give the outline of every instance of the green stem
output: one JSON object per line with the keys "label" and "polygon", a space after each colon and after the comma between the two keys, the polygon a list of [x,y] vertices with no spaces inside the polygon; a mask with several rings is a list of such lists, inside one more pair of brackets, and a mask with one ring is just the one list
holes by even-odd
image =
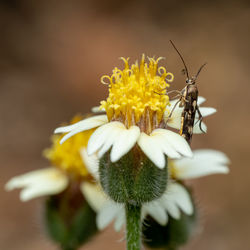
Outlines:
{"label": "green stem", "polygon": [[141,206],[137,206],[127,203],[125,204],[126,210],[126,220],[127,224],[126,233],[127,246],[127,250],[140,250],[141,248]]}

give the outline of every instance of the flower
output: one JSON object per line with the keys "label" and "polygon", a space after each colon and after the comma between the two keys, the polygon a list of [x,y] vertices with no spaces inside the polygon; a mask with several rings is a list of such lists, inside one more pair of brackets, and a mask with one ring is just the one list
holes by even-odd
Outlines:
{"label": "flower", "polygon": [[[77,134],[74,138],[70,138],[63,146],[59,142],[62,136],[54,135],[52,138],[52,146],[44,151],[44,156],[48,158],[52,166],[48,168],[37,170],[12,178],[4,187],[8,190],[12,190],[16,188],[21,188],[20,197],[21,201],[27,201],[34,198],[44,196],[48,196],[43,203],[44,207],[43,219],[47,234],[57,244],[60,249],[79,249],[79,247],[88,241],[91,237],[97,233],[96,218],[96,214],[92,206],[102,204],[106,199],[105,195],[99,196],[99,200],[95,198],[95,203],[89,204],[83,194],[82,187],[85,183],[90,183],[95,180],[88,171],[91,165],[98,163],[97,157],[94,155],[90,157],[87,155],[83,159],[80,154],[80,150],[86,150],[86,146],[89,138],[93,130],[89,130]],[[78,116],[73,119],[71,123],[78,121],[83,118]],[[100,186],[96,183],[92,186],[97,191]]]}
{"label": "flower", "polygon": [[[156,59],[150,58],[147,64],[143,55],[139,66],[137,62],[129,67],[128,59],[121,58],[125,64],[124,70],[114,69],[112,76],[103,76],[101,79],[102,83],[109,85],[109,95],[106,101],[102,101],[100,108],[105,110],[106,115],[98,115],[83,120],[73,125],[57,128],[54,133],[68,133],[62,138],[61,143],[65,142],[70,137],[82,131],[97,128],[90,138],[87,148],[89,156],[97,152],[99,159],[112,147],[110,154],[111,162],[116,162],[127,153],[137,144],[142,151],[157,167],[161,169],[165,167],[165,154],[171,158],[192,157],[192,152],[188,144],[183,137],[178,134],[166,129],[164,118],[170,104],[166,91],[169,82],[173,81],[173,75],[166,71],[165,67],[158,67],[158,63],[161,58]],[[104,82],[106,78],[110,82]]]}
{"label": "flower", "polygon": [[[66,189],[71,182],[79,183],[80,186],[82,182],[94,180],[93,178],[86,168],[86,164],[91,164],[92,161],[97,159],[95,155],[89,157],[87,156],[83,159],[80,154],[80,149],[86,148],[88,140],[93,131],[92,129],[78,134],[62,145],[58,144],[62,136],[54,135],[52,138],[52,147],[44,151],[45,157],[49,159],[52,166],[48,168],[37,170],[15,177],[8,181],[5,187],[8,190],[12,190],[18,188],[22,188],[20,195],[20,199],[23,201],[27,201],[36,197],[59,194]],[[82,117],[76,116],[71,123],[79,121]]]}
{"label": "flower", "polygon": [[[143,204],[142,209],[142,219],[149,215],[157,221],[161,225],[167,225],[169,215],[176,220],[180,219],[181,213],[182,212],[188,215],[193,215],[194,209],[190,195],[190,194],[186,189],[181,182],[182,180],[196,178],[212,174],[227,174],[229,170],[227,165],[230,163],[228,157],[220,151],[202,149],[204,150],[195,150],[193,158],[185,158],[174,160],[170,160],[169,167],[170,165],[171,177],[172,181],[169,183],[165,192],[161,197],[148,203]],[[116,231],[119,231],[125,223],[125,209],[123,204],[119,204],[109,200],[102,199],[102,203],[100,203],[94,208],[97,213],[97,225],[100,230],[104,229],[107,226],[114,220],[114,227]],[[95,199],[100,200],[103,194],[94,188],[90,189],[90,184],[88,183],[82,186],[82,190],[86,198],[91,204],[91,200]],[[91,171],[98,179],[97,169],[92,168]]]}

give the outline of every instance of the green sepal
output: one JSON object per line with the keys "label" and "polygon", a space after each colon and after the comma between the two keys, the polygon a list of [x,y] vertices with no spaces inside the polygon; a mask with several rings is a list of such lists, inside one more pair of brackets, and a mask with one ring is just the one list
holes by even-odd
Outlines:
{"label": "green sepal", "polygon": [[194,209],[194,213],[191,215],[187,215],[184,213],[181,214],[181,219],[177,220],[169,216],[169,220],[167,226],[162,226],[157,223],[153,218],[149,216],[146,218],[142,232],[143,232],[143,236],[144,244],[148,245],[151,248],[156,249],[177,250],[181,246],[187,243],[194,230],[197,220],[197,211],[193,202]]}
{"label": "green sepal", "polygon": [[153,200],[161,196],[165,192],[167,184],[168,177],[167,158],[166,159],[166,165],[162,170],[156,166],[140,151],[134,149],[122,157],[119,161],[112,163],[110,159],[110,152],[106,153],[100,160],[99,167],[100,181],[104,191],[105,191],[110,198],[119,203],[130,203],[134,205],[139,205]]}
{"label": "green sepal", "polygon": [[63,219],[58,212],[58,211],[54,203],[53,196],[46,201],[45,214],[45,224],[47,231],[47,232],[52,239],[56,242],[62,243],[67,237],[67,228],[63,220]]}
{"label": "green sepal", "polygon": [[45,212],[45,224],[47,232],[51,239],[60,245],[61,249],[66,250],[75,250],[85,243],[97,232],[96,221],[96,215],[95,213],[88,204],[88,203],[83,200],[82,204],[76,209],[70,211],[70,215],[68,214],[68,210],[65,214],[65,204],[63,205],[64,209],[58,206],[58,196],[52,196],[46,201]]}

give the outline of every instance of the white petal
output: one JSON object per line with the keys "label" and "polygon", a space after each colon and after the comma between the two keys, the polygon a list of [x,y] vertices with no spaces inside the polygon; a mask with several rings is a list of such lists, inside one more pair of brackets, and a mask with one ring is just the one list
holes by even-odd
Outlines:
{"label": "white petal", "polygon": [[209,149],[199,149],[194,151],[194,158],[197,160],[204,161],[211,160],[215,162],[224,164],[228,164],[230,163],[230,159],[227,156],[227,155],[220,151]]}
{"label": "white petal", "polygon": [[120,130],[119,137],[118,136],[114,142],[111,152],[111,162],[115,162],[117,161],[123,156],[130,151],[130,150],[135,144],[137,140],[140,135],[140,131],[139,127],[135,126],[131,126],[129,129],[123,128],[125,129]]}
{"label": "white petal", "polygon": [[167,115],[166,118],[165,118],[167,122],[167,126],[171,127],[172,128],[180,130],[181,125],[181,121],[182,113],[183,108],[176,107],[171,116],[168,120]]}
{"label": "white petal", "polygon": [[42,180],[47,180],[49,179],[54,180],[58,177],[64,176],[64,174],[59,170],[57,168],[49,167],[50,168],[41,169],[29,172],[25,174],[15,177],[14,177],[6,184],[5,188],[8,190],[12,190],[17,188],[21,188],[26,186],[35,184]]}
{"label": "white petal", "polygon": [[43,185],[36,185],[25,187],[20,193],[20,199],[23,201],[27,201],[37,197],[40,197],[49,195],[53,195],[61,193],[66,187],[67,186],[67,182],[64,180],[60,180],[62,181],[53,182],[55,183],[44,182]]}
{"label": "white petal", "polygon": [[169,199],[169,201],[175,203],[182,211],[188,215],[192,215],[193,213],[193,207],[191,199],[189,194],[185,188],[181,185],[177,183],[171,183],[171,184],[167,190],[168,194],[167,195],[167,199]]}
{"label": "white petal", "polygon": [[148,214],[155,219],[158,223],[162,225],[166,225],[168,221],[168,213],[175,219],[180,219],[181,214],[181,210],[185,213],[189,215],[193,214],[193,207],[190,195],[189,194],[185,188],[181,185],[177,183],[169,183],[167,188],[164,194],[158,199],[148,203],[144,204],[142,208],[142,214],[144,219]]}
{"label": "white petal", "polygon": [[87,150],[90,155],[100,150],[98,153],[98,157],[102,157],[104,153],[105,153],[113,146],[111,153],[111,161],[114,162],[118,160],[132,148],[135,144],[140,134],[140,130],[137,126],[133,126],[128,129],[122,123],[118,122],[111,122],[102,126],[95,131],[90,138]]}
{"label": "white petal", "polygon": [[54,133],[66,133],[71,131],[80,127],[82,127],[83,130],[82,131],[86,130],[99,126],[108,122],[107,116],[105,115],[97,115],[99,116],[94,116],[84,119],[83,120],[78,122],[71,125],[60,127],[56,129],[55,129]]}
{"label": "white petal", "polygon": [[106,112],[104,111],[106,110],[102,108],[101,110],[100,107],[101,106],[94,106],[96,107],[92,107],[91,111],[94,113]]}
{"label": "white petal", "polygon": [[153,163],[160,168],[164,168],[165,164],[165,159],[164,154],[168,155],[171,158],[178,158],[182,155],[190,157],[192,156],[192,152],[188,144],[185,139],[178,134],[168,130],[164,129],[156,129],[149,135],[142,132],[138,140],[138,144],[142,150]]}
{"label": "white petal", "polygon": [[121,229],[126,223],[126,219],[125,210],[124,206],[121,206],[119,212],[117,214],[116,219],[114,224],[114,228],[116,232],[119,232]]}
{"label": "white petal", "polygon": [[191,157],[193,156],[193,154],[190,148],[190,147],[184,138],[178,134],[173,132],[169,130],[163,129],[156,129],[150,134],[153,135],[158,134],[162,136],[175,150],[184,156]]}
{"label": "white petal", "polygon": [[[164,114],[164,118],[167,122],[167,124],[169,127],[174,128],[179,130],[181,126],[181,119],[183,108],[184,107],[179,107],[179,105],[178,105],[174,108],[175,107],[174,106],[179,99],[175,99],[175,100],[170,101],[170,112],[172,112],[172,114],[170,118],[167,117],[171,114],[167,111]],[[173,107],[174,109],[173,111]]]}
{"label": "white petal", "polygon": [[[173,202],[169,196],[167,195],[169,194],[165,194],[160,198],[159,202],[161,203],[161,207],[162,205],[172,217],[176,219],[180,219],[181,215],[180,211],[175,202]],[[171,185],[170,183],[169,185]]]}
{"label": "white petal", "polygon": [[169,202],[166,206],[166,209],[170,216],[177,220],[180,219],[181,215],[181,213],[178,207],[173,203]]}
{"label": "white petal", "polygon": [[83,127],[79,127],[71,131],[67,134],[64,136],[63,137],[60,141],[60,144],[62,144],[71,137],[74,136],[74,135],[79,133],[83,131],[82,128]]}
{"label": "white petal", "polygon": [[175,173],[176,171],[176,177],[179,179],[196,178],[212,174],[227,174],[229,171],[228,167],[225,165],[229,163],[228,157],[227,159],[226,155],[221,152],[213,150],[198,150],[194,152],[194,156],[192,159],[184,158],[179,160],[175,160],[174,163]]}
{"label": "white petal", "polygon": [[116,137],[119,132],[119,128],[120,126],[124,126],[122,123],[118,122],[111,122],[102,126],[95,130],[93,134],[91,136],[88,142],[87,151],[89,155],[90,155],[97,152],[102,146],[109,144],[109,148],[107,148],[108,151],[110,147],[111,147]]}
{"label": "white petal", "polygon": [[119,134],[119,131],[115,130],[114,132],[113,130],[111,136],[107,136],[106,141],[105,139],[105,144],[101,147],[97,154],[99,159],[102,158],[102,157],[112,146],[114,142]]}
{"label": "white petal", "polygon": [[115,231],[119,232],[124,225],[126,224],[125,209],[123,204],[119,204],[109,200],[107,200],[103,206],[99,209],[97,216],[97,226],[99,230],[103,230],[106,227],[115,219],[114,226]]}
{"label": "white petal", "polygon": [[200,96],[198,96],[198,98],[197,102],[198,106],[199,106],[205,102],[206,100],[204,97]]}
{"label": "white petal", "polygon": [[[204,117],[211,115],[217,112],[218,111],[214,108],[210,107],[201,107],[199,108],[202,115]],[[198,119],[198,114],[196,111],[196,116]]]}
{"label": "white petal", "polygon": [[156,220],[159,224],[164,226],[165,225],[167,224],[168,218],[167,214],[163,207],[156,201],[152,201],[147,204],[144,204],[142,209],[144,210],[143,212],[146,216],[147,214],[149,215]]}
{"label": "white petal", "polygon": [[13,178],[6,184],[5,188],[8,190],[12,190],[16,188],[25,188],[21,191],[20,198],[22,201],[26,201],[36,197],[47,195],[52,195],[57,194],[63,191],[67,187],[68,183],[68,179],[66,175],[61,171],[55,168],[50,167],[46,169],[38,170],[19,176]]}
{"label": "white petal", "polygon": [[106,204],[105,204],[97,215],[97,226],[99,230],[103,230],[106,227],[112,222],[115,217],[116,219],[117,214],[119,214],[120,208],[121,207],[117,204],[113,202],[109,201],[108,200]]}
{"label": "white petal", "polygon": [[87,118],[83,120],[72,125],[57,128],[54,132],[55,133],[65,133],[70,132],[64,136],[61,140],[60,143],[62,143],[68,139],[72,136],[80,132],[94,128],[102,125],[108,122],[107,116],[105,115],[98,115],[100,116],[95,116]]}
{"label": "white petal", "polygon": [[87,182],[85,181],[86,182],[82,182],[80,187],[83,194],[89,204],[93,210],[97,213],[102,209],[104,205],[108,200],[108,199],[104,193],[99,185],[92,183]]}
{"label": "white petal", "polygon": [[142,150],[146,155],[157,167],[161,168],[161,169],[165,167],[165,158],[162,150],[160,145],[157,144],[157,137],[150,136],[144,133],[141,133],[137,143],[139,143],[138,144]]}
{"label": "white petal", "polygon": [[87,153],[87,152],[86,148],[82,148],[80,151],[80,154],[84,164],[86,167],[89,173],[97,180],[99,180],[99,172],[98,174],[99,166],[99,160],[96,154],[92,154],[90,157]]}
{"label": "white petal", "polygon": [[181,156],[166,139],[166,138],[161,135],[161,133],[157,133],[157,131],[151,134],[155,140],[157,140],[158,147],[161,146],[162,150],[168,157],[173,159],[176,158],[180,158]]}
{"label": "white petal", "polygon": [[211,165],[211,163],[201,163],[198,165],[194,165],[187,167],[186,165],[185,169],[183,166],[181,169],[177,167],[178,171],[176,175],[178,179],[189,179],[196,178],[213,174],[225,174],[229,173],[228,167],[223,165]]}

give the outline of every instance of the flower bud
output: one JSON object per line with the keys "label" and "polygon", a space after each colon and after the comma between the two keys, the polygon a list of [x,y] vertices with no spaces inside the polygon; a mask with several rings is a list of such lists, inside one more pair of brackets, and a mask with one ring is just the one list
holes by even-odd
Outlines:
{"label": "flower bud", "polygon": [[60,245],[61,249],[70,250],[78,249],[81,245],[85,243],[97,232],[96,221],[96,214],[85,200],[81,193],[79,187],[71,186],[61,194],[49,197],[45,205],[45,225],[48,233],[52,240]]}

